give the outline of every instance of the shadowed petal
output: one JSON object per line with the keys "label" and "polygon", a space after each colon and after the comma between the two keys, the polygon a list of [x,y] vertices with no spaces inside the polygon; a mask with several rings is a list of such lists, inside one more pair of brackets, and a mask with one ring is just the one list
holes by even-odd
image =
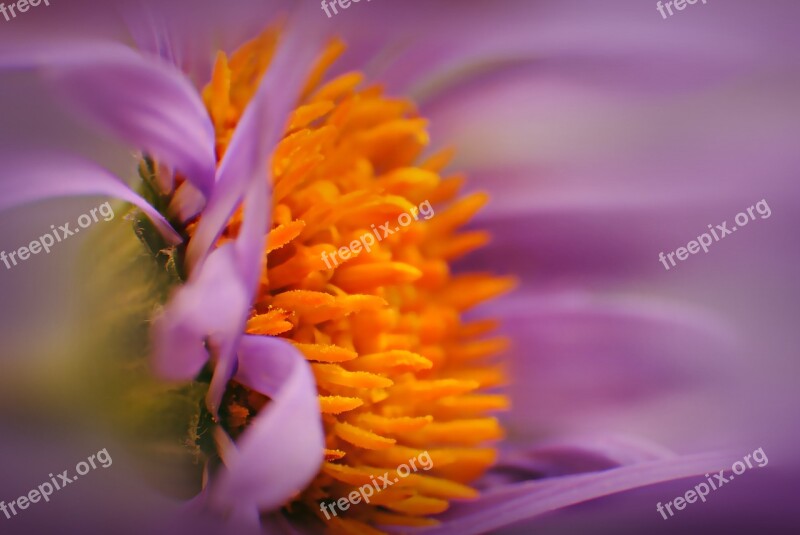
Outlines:
{"label": "shadowed petal", "polygon": [[[673,453],[661,446],[633,437],[606,434],[600,435],[551,441],[532,448],[521,448],[507,447],[487,478],[496,475],[517,478],[517,481],[567,475],[615,468],[621,466],[674,457]],[[492,486],[482,480],[482,487]]]}
{"label": "shadowed petal", "polygon": [[0,182],[0,211],[22,204],[48,199],[69,196],[108,195],[131,203],[139,207],[152,221],[166,239],[172,243],[179,243],[181,238],[161,214],[146,201],[115,176],[95,163],[73,156],[48,152],[17,153],[0,156],[3,163],[2,178]]}
{"label": "shadowed petal", "polygon": [[[796,32],[779,17],[786,18],[786,13],[770,12],[743,0],[732,0],[718,10],[697,12],[678,27],[665,23],[654,8],[643,9],[639,3],[631,0],[611,2],[601,10],[587,9],[584,2],[577,0],[550,3],[509,0],[500,9],[488,9],[484,2],[459,3],[439,2],[429,4],[424,19],[401,4],[386,3],[370,6],[368,26],[360,19],[343,22],[347,34],[360,38],[366,50],[380,50],[384,57],[374,63],[373,75],[380,77],[392,92],[406,92],[412,87],[420,97],[446,96],[444,92],[486,77],[513,71],[536,75],[549,74],[576,79],[582,83],[634,90],[655,90],[672,89],[711,82],[760,63],[779,64],[789,59],[796,42]],[[751,20],[769,16],[769,22],[755,30]],[[477,29],[481,32],[481,39],[474,38]]]}
{"label": "shadowed petal", "polygon": [[155,356],[156,369],[165,377],[178,380],[195,376],[210,357],[206,348],[207,341],[216,360],[214,373],[207,397],[208,409],[215,415],[228,383],[235,371],[237,365],[236,350],[257,285],[263,262],[269,211],[268,206],[267,184],[265,180],[254,180],[249,183],[242,227],[236,240],[211,252],[202,268],[193,271],[188,284],[179,290],[156,324],[157,352]]}
{"label": "shadowed petal", "polygon": [[[260,274],[265,264],[264,252],[269,218],[267,187],[266,181],[256,179],[250,183],[245,201],[243,222],[238,236],[233,244],[236,261],[235,272],[227,275],[237,277],[249,306],[258,288]],[[208,394],[208,402],[212,412],[216,411],[227,387],[227,383],[235,371],[237,363],[236,348],[244,328],[244,324],[249,307],[237,309],[236,323],[232,324],[229,331],[221,338],[216,369]]]}
{"label": "shadowed petal", "polygon": [[234,462],[229,465],[212,488],[212,501],[216,506],[230,510],[252,507],[265,511],[276,509],[305,487],[316,474],[322,462],[324,443],[316,385],[309,365],[300,353],[288,343],[273,337],[245,336],[241,342],[239,353],[239,365],[235,380],[250,388],[270,397],[270,401],[238,442]]}
{"label": "shadowed petal", "polygon": [[21,51],[13,50],[0,54],[0,67],[7,69],[45,68],[57,96],[63,97],[87,117],[104,129],[125,142],[152,155],[162,163],[179,170],[206,195],[210,194],[214,181],[215,164],[213,127],[198,93],[182,73],[162,61],[144,57],[125,46],[110,42],[73,42],[57,49],[38,45]]}
{"label": "shadowed petal", "polygon": [[265,265],[266,261],[264,252],[266,244],[271,212],[268,202],[269,198],[267,184],[265,180],[256,179],[251,182],[247,191],[244,206],[244,215],[241,229],[235,245],[240,263],[239,266],[245,286],[252,295],[257,291],[261,272]]}
{"label": "shadowed petal", "polygon": [[238,260],[232,243],[215,250],[209,257],[205,269],[195,272],[186,284],[178,290],[155,321],[153,329],[154,345],[153,365],[157,374],[167,380],[189,380],[197,375],[210,357],[206,344],[206,340],[213,349],[225,354],[231,353],[236,333],[240,332],[249,307],[252,296],[247,292],[238,275]]}
{"label": "shadowed petal", "polygon": [[[686,511],[673,511],[675,518],[669,516],[665,521],[655,506],[682,495],[703,481],[702,476],[638,489],[592,501],[584,506],[570,507],[543,518],[520,524],[498,532],[509,535],[516,533],[534,533],[538,535],[588,534],[595,535],[703,535],[711,533],[750,534],[762,533],[794,535],[800,526],[800,513],[795,505],[798,485],[798,470],[795,465],[772,469],[747,469],[746,482],[727,485],[719,492],[714,492],[704,504],[699,500]],[[764,452],[775,453],[765,445]]]}
{"label": "shadowed petal", "polygon": [[427,535],[457,533],[464,535],[484,533],[522,521],[532,519],[543,514],[560,508],[628,490],[687,477],[729,467],[729,455],[714,453],[648,462],[592,473],[550,478],[505,486],[486,493],[479,499],[468,504],[458,504],[440,518],[444,522],[440,527],[421,531]]}
{"label": "shadowed petal", "polygon": [[201,83],[209,79],[215,50],[231,51],[264,29],[265,21],[274,21],[279,10],[287,11],[292,2],[285,0],[274,0],[267,2],[260,0],[240,0],[228,3],[223,10],[217,0],[198,0],[192,2],[191,10],[187,10],[184,4],[160,0],[141,0],[132,5],[122,6],[122,14],[131,35],[139,48],[169,61]]}
{"label": "shadowed petal", "polygon": [[[527,408],[508,415],[508,425],[522,434],[531,429],[558,434],[611,432],[642,433],[652,439],[656,434],[670,446],[682,435],[695,433],[690,420],[697,419],[696,425],[705,424],[697,409],[669,425],[652,426],[653,418],[666,417],[665,411],[675,411],[679,396],[713,395],[722,384],[732,379],[730,366],[736,351],[736,337],[723,322],[702,309],[686,306],[677,306],[661,300],[599,298],[580,293],[563,292],[535,298],[527,292],[486,307],[505,318],[508,331],[515,341],[518,355],[511,363],[515,379],[510,388],[515,405]],[[712,402],[706,410],[715,410]],[[668,400],[673,404],[658,404]]]}

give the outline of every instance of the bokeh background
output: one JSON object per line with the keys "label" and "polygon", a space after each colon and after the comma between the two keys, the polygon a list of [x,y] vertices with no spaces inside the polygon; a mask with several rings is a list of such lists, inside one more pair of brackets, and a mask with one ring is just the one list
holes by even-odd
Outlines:
{"label": "bokeh background", "polygon": [[[694,486],[701,477],[630,492],[560,511],[528,524],[507,528],[506,533],[703,533],[712,528],[731,533],[790,532],[800,526],[793,500],[800,483],[798,401],[800,285],[797,278],[800,151],[800,43],[795,26],[800,9],[796,2],[726,0],[695,4],[664,21],[651,0],[434,1],[379,0],[358,4],[326,23],[351,38],[347,65],[358,65],[401,42],[407,49],[392,62],[369,62],[368,75],[399,95],[413,94],[431,125],[434,145],[456,147],[455,167],[469,174],[469,189],[489,190],[493,199],[473,225],[493,231],[493,245],[463,261],[469,266],[516,274],[522,282],[517,292],[484,308],[480,314],[502,317],[515,346],[508,356],[514,382],[510,388],[515,409],[505,416],[511,445],[527,447],[556,437],[604,434],[639,437],[683,454],[723,448],[745,454],[762,447],[770,462],[664,522],[654,504],[668,501]],[[174,504],[147,484],[136,461],[64,392],[53,386],[64,378],[81,336],[92,329],[77,313],[86,297],[78,283],[88,238],[81,234],[9,270],[0,264],[0,496],[8,501],[105,446],[115,464],[58,493],[52,503],[35,505],[11,521],[0,517],[0,532],[21,532],[45,518],[55,533],[66,525],[101,526],[115,518],[122,532],[141,533],[136,519]],[[0,72],[0,147],[7,156],[28,147],[66,148],[95,159],[124,178],[135,179],[130,151],[93,129],[61,105],[42,71]],[[111,14],[116,3],[52,2],[51,8],[36,8],[8,23],[0,19],[0,56],[64,36],[125,36],[125,24]],[[0,250],[10,251],[107,200],[98,197],[34,203],[0,212]],[[773,212],[666,272],[657,254],[674,250],[764,198]],[[220,44],[239,9],[256,13],[263,2],[244,2],[206,12],[199,6],[191,17],[221,27]],[[169,8],[192,10],[188,2],[167,2]]]}

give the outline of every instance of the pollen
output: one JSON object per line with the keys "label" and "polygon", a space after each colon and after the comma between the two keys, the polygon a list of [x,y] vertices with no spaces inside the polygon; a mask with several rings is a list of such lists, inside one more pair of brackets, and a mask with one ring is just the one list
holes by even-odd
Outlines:
{"label": "pollen", "polygon": [[[467,321],[463,316],[476,306],[513,288],[514,280],[485,273],[453,274],[450,263],[485,245],[491,239],[487,232],[463,229],[487,201],[486,194],[461,195],[464,177],[445,173],[453,151],[429,152],[428,124],[410,100],[388,97],[379,86],[366,84],[364,75],[355,71],[330,79],[326,74],[345,47],[338,39],[322,51],[270,160],[272,217],[260,287],[246,329],[248,334],[280,337],[293,344],[311,365],[318,387],[320,412],[326,435],[325,460],[317,477],[286,509],[292,513],[318,516],[332,533],[380,533],[381,526],[425,526],[437,523],[431,517],[446,510],[453,500],[470,500],[478,494],[468,485],[492,466],[503,430],[494,413],[508,408],[508,399],[498,390],[508,379],[498,358],[508,347],[506,339],[492,335],[498,323],[490,319]],[[279,31],[270,29],[228,57],[220,52],[203,98],[216,131],[217,158],[222,159],[238,122],[279,45]],[[378,474],[396,474],[396,468],[426,451],[431,456],[431,469],[412,473],[373,497],[370,503],[360,503],[326,520],[319,504],[343,498]],[[242,393],[244,387],[231,383],[230,424],[241,429],[266,401]],[[331,255],[367,234],[379,237],[371,248],[330,263]],[[232,217],[220,241],[235,237],[241,222],[241,211]],[[406,227],[396,225],[400,214],[415,216]],[[432,208],[423,218],[416,208],[426,203]],[[381,235],[376,229],[388,223],[391,234]]]}

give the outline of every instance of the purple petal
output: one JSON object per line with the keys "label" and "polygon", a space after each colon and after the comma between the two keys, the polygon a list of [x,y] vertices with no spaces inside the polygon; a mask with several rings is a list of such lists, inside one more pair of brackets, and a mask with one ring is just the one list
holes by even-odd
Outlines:
{"label": "purple petal", "polygon": [[[618,432],[641,434],[654,439],[654,433],[668,445],[699,431],[693,427],[705,425],[698,409],[678,420],[669,419],[676,406],[662,402],[704,394],[711,396],[726,382],[733,379],[732,356],[736,355],[736,336],[712,314],[687,306],[678,306],[657,300],[600,298],[581,293],[568,292],[533,295],[525,291],[512,297],[486,306],[493,317],[503,317],[519,355],[510,362],[514,380],[510,387],[514,407],[524,407],[525,411],[512,411],[507,415],[509,427],[521,434],[532,428],[551,434]],[[665,423],[654,430],[651,422],[660,416]],[[708,411],[716,405],[709,401]]]}
{"label": "purple petal", "polygon": [[[625,189],[625,185],[598,177],[599,183],[585,190],[577,183],[571,192],[559,185],[559,191],[552,192],[547,184],[564,180],[564,174],[554,172],[547,178],[542,177],[534,170],[525,177],[518,175],[518,181],[500,173],[491,191],[492,198],[485,211],[477,216],[474,226],[490,232],[493,238],[490,246],[469,256],[463,264],[471,269],[519,273],[526,281],[545,286],[571,280],[586,285],[609,281],[630,282],[633,277],[668,282],[673,273],[667,274],[657,257],[660,251],[668,252],[700,234],[711,221],[723,221],[735,215],[744,202],[727,201],[727,208],[720,199],[705,201],[692,198],[694,191],[677,187],[671,192],[664,191],[660,200],[646,199],[642,193],[628,189],[614,198],[614,192]],[[710,259],[698,258],[700,266],[711,272],[728,263],[728,258],[721,262],[709,255]],[[528,199],[535,197],[537,201],[529,201],[523,206],[518,199],[520,195]],[[754,196],[746,200],[750,203],[761,198]]]}
{"label": "purple petal", "polygon": [[23,152],[0,156],[3,163],[3,176],[0,182],[0,211],[17,205],[66,196],[108,195],[132,203],[141,209],[152,221],[165,238],[172,243],[179,243],[181,238],[161,214],[113,174],[92,162],[73,156],[49,152]]}
{"label": "purple petal", "polygon": [[[154,344],[153,363],[156,373],[164,379],[179,381],[194,378],[210,358],[206,345],[207,340],[212,349],[220,353],[219,357],[229,368],[236,337],[242,331],[252,298],[238,275],[238,260],[233,244],[227,244],[210,254],[204,269],[194,272],[186,284],[179,288],[155,321],[153,329]],[[230,378],[230,373],[219,380],[224,385]]]}
{"label": "purple petal", "polygon": [[[237,271],[236,275],[251,303],[257,289],[263,264],[269,218],[267,187],[266,180],[253,180],[247,192],[244,208],[244,215],[240,233],[233,245],[235,251]],[[208,394],[209,406],[215,411],[224,393],[228,381],[235,370],[237,364],[235,350],[245,325],[246,315],[240,315],[221,343],[218,354],[218,361]]]}
{"label": "purple petal", "polygon": [[156,365],[162,374],[173,379],[187,378],[196,375],[209,358],[204,343],[210,342],[216,358],[214,373],[207,397],[208,407],[215,415],[228,383],[237,367],[236,348],[243,331],[260,275],[268,226],[267,185],[265,180],[253,180],[249,185],[247,198],[245,202],[243,223],[239,235],[233,243],[227,244],[211,253],[202,268],[193,270],[188,286],[181,289],[158,323]]}
{"label": "purple petal", "polygon": [[[445,2],[429,6],[423,19],[405,6],[386,4],[371,6],[367,28],[345,26],[347,32],[365,40],[364,33],[373,39],[371,50],[383,52],[389,59],[376,63],[383,69],[374,71],[393,91],[403,93],[414,87],[429,96],[492,73],[522,68],[533,74],[554,73],[562,77],[573,77],[576,81],[628,89],[645,87],[656,90],[718,79],[744,65],[753,66],[766,61],[776,65],[789,58],[796,42],[792,29],[778,17],[792,17],[786,10],[774,10],[770,13],[744,1],[730,1],[721,10],[696,14],[677,27],[664,22],[654,9],[641,9],[629,2],[610,2],[601,10],[589,10],[578,0],[548,4],[508,0],[501,10],[487,9],[487,3],[475,2],[456,8]],[[755,28],[751,21],[756,18],[770,20]],[[364,26],[363,20],[350,21],[351,26]],[[476,31],[481,31],[481,39],[474,39]]]}
{"label": "purple petal", "polygon": [[208,506],[208,488],[204,488],[197,496],[182,504],[163,518],[153,519],[152,525],[148,526],[152,533],[160,535],[177,535],[181,534],[204,535],[257,535],[262,532],[258,529],[253,529],[252,522],[244,522],[239,518],[225,518],[211,510]]}
{"label": "purple petal", "polygon": [[185,4],[160,0],[141,0],[134,5],[123,6],[123,15],[130,33],[139,48],[169,61],[201,83],[209,79],[215,50],[230,52],[277,20],[279,12],[288,10],[292,3],[285,0],[275,0],[268,2],[261,0],[240,0],[226,4],[226,8],[221,10],[217,0],[199,0],[192,3],[191,10],[187,10]]}
{"label": "purple petal", "polygon": [[238,451],[233,463],[227,466],[217,481],[212,484],[212,502],[218,507],[228,510],[255,508],[262,511],[273,510],[280,507],[305,487],[317,473],[323,459],[324,439],[316,386],[310,367],[301,354],[285,341],[273,337],[247,336],[242,339],[239,352],[239,368],[235,379],[247,387],[269,396],[271,400],[238,442]]}
{"label": "purple petal", "polygon": [[202,193],[189,182],[184,182],[175,189],[173,196],[167,211],[170,216],[184,223],[186,223],[200,214],[206,203],[206,200]]}
{"label": "purple petal", "polygon": [[247,191],[244,206],[244,215],[240,232],[235,244],[240,262],[240,267],[244,284],[253,293],[257,291],[261,273],[265,263],[265,250],[271,210],[268,204],[268,194],[267,181],[257,179],[252,181]]}
{"label": "purple petal", "polygon": [[296,25],[289,25],[289,32],[280,43],[276,55],[264,77],[256,94],[248,106],[235,132],[229,148],[220,164],[217,187],[190,243],[187,254],[188,265],[193,269],[203,262],[203,258],[221,233],[225,225],[253,181],[270,181],[270,173],[268,165],[271,153],[279,141],[313,60],[323,47],[317,46],[319,38],[310,38],[305,29],[302,33]]}
{"label": "purple petal", "polygon": [[508,446],[502,453],[499,461],[479,483],[480,489],[495,486],[502,480],[506,483],[604,470],[617,467],[673,457],[673,453],[663,447],[638,438],[619,435],[604,434],[595,436],[553,441],[530,448]]}
{"label": "purple petal", "polygon": [[[705,535],[710,533],[749,534],[763,533],[788,535],[797,533],[800,526],[800,514],[795,506],[798,484],[798,469],[794,464],[780,468],[748,470],[743,477],[747,480],[727,485],[718,492],[712,492],[705,503],[699,501],[684,511],[673,510],[675,517],[669,516],[666,521],[657,510],[656,504],[674,500],[702,482],[705,478],[679,480],[599,499],[583,506],[573,507],[555,512],[547,517],[516,525],[500,533],[534,533],[538,535],[589,534],[596,535],[640,535],[644,533],[651,535]],[[772,453],[766,446],[765,451]]]}
{"label": "purple petal", "polygon": [[537,517],[550,511],[616,493],[641,487],[687,477],[729,467],[728,455],[713,453],[643,463],[592,473],[551,478],[510,485],[487,492],[480,498],[468,504],[456,504],[440,518],[444,522],[440,527],[421,531],[427,535],[458,533],[464,535],[484,533]]}
{"label": "purple petal", "polygon": [[106,43],[73,43],[61,50],[36,47],[29,51],[6,53],[0,57],[0,64],[5,68],[26,68],[45,67],[50,76],[57,96],[64,97],[87,117],[104,129],[135,147],[152,155],[162,163],[179,170],[207,196],[213,187],[215,167],[213,127],[197,91],[181,73],[160,60],[149,60],[120,44]]}
{"label": "purple petal", "polygon": [[[298,34],[284,43],[243,117],[220,167],[218,183],[189,246],[187,262],[197,282],[186,297],[180,294],[162,316],[158,332],[156,364],[163,374],[176,379],[194,376],[209,358],[204,346],[207,339],[212,342],[216,358],[214,375],[207,399],[210,410],[215,412],[237,364],[235,352],[257,284],[263,258],[263,252],[269,218],[267,183],[269,154],[280,137],[306,71],[316,51],[309,48],[303,62],[292,55],[296,41]],[[221,254],[219,249],[203,259],[246,192],[247,196],[242,229],[235,242],[222,248],[230,248],[208,274],[204,263]],[[223,324],[210,318],[226,318]]]}

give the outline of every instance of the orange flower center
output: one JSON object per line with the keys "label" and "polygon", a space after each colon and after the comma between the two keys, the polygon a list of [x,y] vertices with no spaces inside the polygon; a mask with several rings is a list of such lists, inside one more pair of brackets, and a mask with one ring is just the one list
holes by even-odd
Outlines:
{"label": "orange flower center", "polygon": [[[459,197],[463,177],[441,175],[451,156],[448,151],[420,158],[429,143],[426,120],[419,117],[411,101],[386,97],[379,86],[364,87],[361,73],[349,73],[321,84],[326,72],[345,47],[336,40],[322,53],[271,160],[273,218],[261,284],[247,327],[249,334],[281,337],[294,344],[310,362],[317,381],[326,439],[325,463],[313,483],[287,507],[293,512],[318,514],[335,533],[373,533],[375,525],[421,526],[436,523],[428,517],[446,510],[450,500],[471,499],[477,492],[467,485],[493,464],[497,453],[490,443],[503,437],[503,429],[490,413],[508,408],[508,398],[491,390],[505,382],[504,372],[494,357],[507,347],[507,340],[489,335],[496,327],[495,320],[463,321],[463,312],[511,288],[513,280],[480,273],[452,275],[449,263],[488,242],[487,232],[460,230],[487,200],[485,193]],[[279,31],[269,30],[229,57],[219,53],[212,79],[202,94],[215,127],[218,158],[222,159],[235,128],[278,46]],[[268,400],[232,383],[224,411],[229,432],[236,437]],[[329,520],[320,512],[320,503],[341,498],[386,472],[399,482],[377,493],[369,503],[354,505]],[[397,478],[396,468],[427,451],[433,468]],[[242,211],[232,217],[221,242],[237,236]]]}

